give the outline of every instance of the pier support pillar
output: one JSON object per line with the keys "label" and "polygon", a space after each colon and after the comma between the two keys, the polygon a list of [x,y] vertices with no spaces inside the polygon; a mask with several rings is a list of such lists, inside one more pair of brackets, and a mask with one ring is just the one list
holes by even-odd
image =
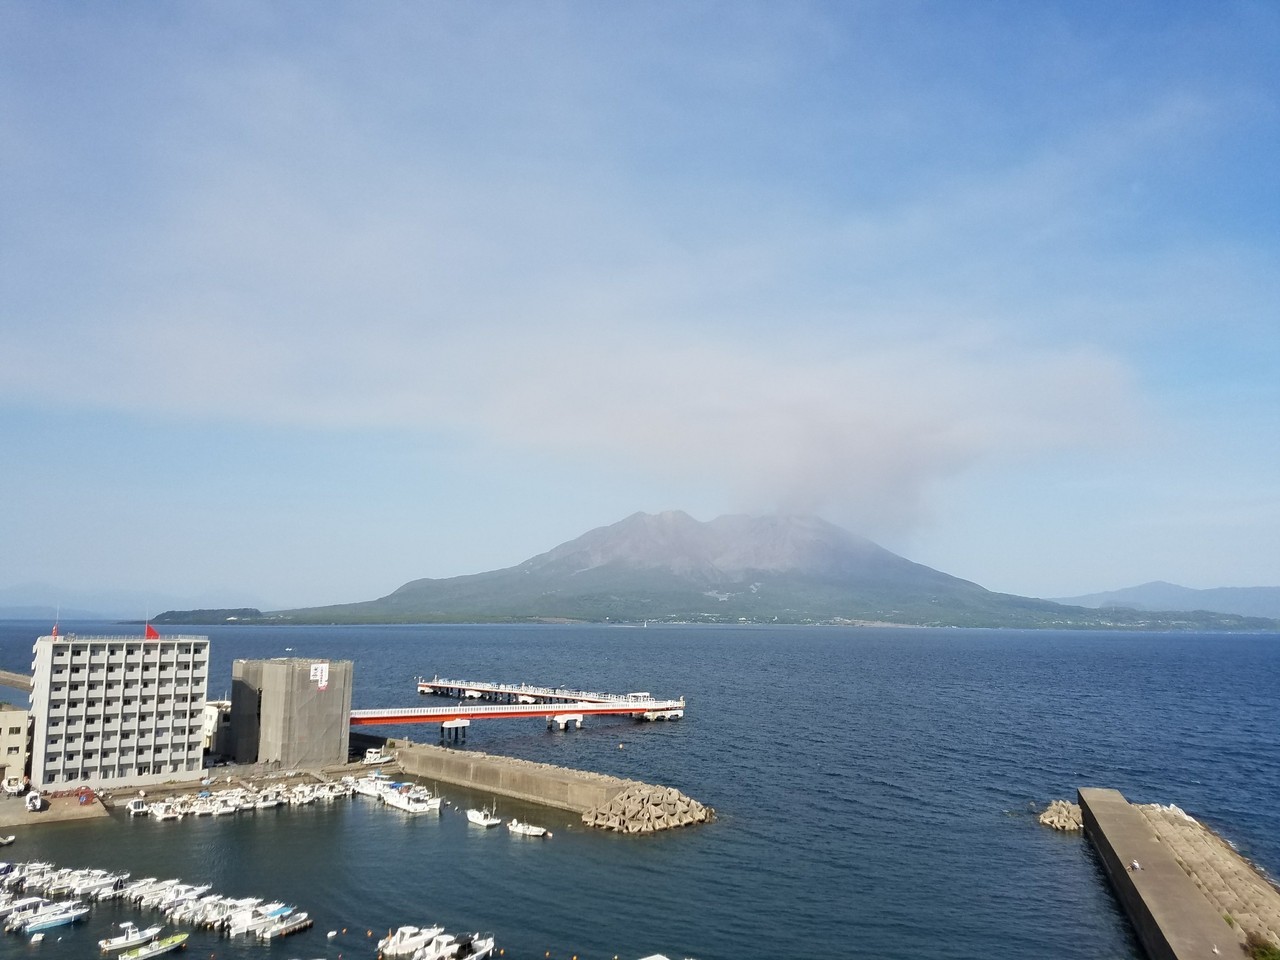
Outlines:
{"label": "pier support pillar", "polygon": [[453,741],[465,740],[466,728],[470,726],[471,721],[468,719],[457,719],[453,720],[445,721],[441,724],[441,740],[444,741],[452,737]]}

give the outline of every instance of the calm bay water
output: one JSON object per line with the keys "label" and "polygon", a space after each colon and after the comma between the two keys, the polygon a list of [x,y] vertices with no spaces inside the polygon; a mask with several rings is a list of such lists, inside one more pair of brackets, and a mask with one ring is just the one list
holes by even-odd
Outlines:
{"label": "calm bay water", "polygon": [[[437,922],[454,931],[491,930],[508,958],[635,958],[656,951],[708,960],[785,956],[880,957],[1136,958],[1141,955],[1086,843],[1038,826],[1034,809],[1083,785],[1115,786],[1136,802],[1174,802],[1213,827],[1273,874],[1280,874],[1280,742],[1276,734],[1280,637],[898,629],[533,626],[243,627],[198,628],[212,639],[211,697],[229,689],[231,659],[287,656],[354,659],[356,707],[416,705],[415,675],[439,675],[688,697],[687,719],[667,725],[593,719],[581,731],[550,732],[537,720],[476,723],[466,747],[673,785],[718,810],[718,822],[641,840],[586,831],[567,815],[499,800],[500,813],[548,824],[556,835],[544,843],[468,826],[460,809],[409,819],[360,798],[321,806],[165,823],[128,819],[21,829],[5,856],[121,869],[212,884],[218,892],[291,900],[316,918],[315,929],[268,947],[194,934],[191,949],[215,958],[294,957],[373,959],[372,938],[399,924]],[[0,957],[90,957],[110,924],[140,914],[108,905],[36,948],[9,934],[0,939]],[[0,622],[0,668],[29,671],[31,643],[49,624]],[[81,635],[132,631],[112,624],[63,624]],[[463,807],[488,799],[443,785],[444,797]],[[438,731],[425,726],[380,730],[430,741]]]}

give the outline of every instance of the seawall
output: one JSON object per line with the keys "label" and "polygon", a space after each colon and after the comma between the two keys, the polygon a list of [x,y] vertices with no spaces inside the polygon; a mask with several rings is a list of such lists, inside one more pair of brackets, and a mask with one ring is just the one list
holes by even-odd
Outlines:
{"label": "seawall", "polygon": [[467,787],[481,792],[549,806],[580,814],[585,825],[624,833],[645,834],[714,820],[714,810],[689,798],[672,788],[513,758],[415,744],[394,747],[397,762],[405,773]]}
{"label": "seawall", "polygon": [[581,814],[606,803],[625,789],[629,782],[615,777],[500,756],[417,744],[410,746],[396,746],[393,751],[404,773],[467,787],[483,792],[553,807]]}
{"label": "seawall", "polygon": [[1092,843],[1115,892],[1148,956],[1154,960],[1211,960],[1216,956],[1238,956],[1244,938],[1238,927],[1232,926],[1210,903],[1181,866],[1171,849],[1159,839],[1149,820],[1116,789],[1079,788],[1078,795],[1086,836]]}

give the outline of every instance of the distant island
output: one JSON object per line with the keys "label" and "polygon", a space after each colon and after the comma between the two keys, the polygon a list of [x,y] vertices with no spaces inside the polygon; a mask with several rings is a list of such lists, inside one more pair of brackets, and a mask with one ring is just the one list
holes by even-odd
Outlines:
{"label": "distant island", "polygon": [[830,624],[915,626],[1262,631],[1280,630],[1280,622],[1267,618],[1205,612],[1163,613],[1111,607],[1098,609],[992,592],[978,585],[913,562],[826,521],[811,516],[725,516],[703,523],[678,510],[653,515],[639,512],[613,525],[597,528],[513,567],[454,578],[413,580],[380,599],[345,604],[264,612],[254,608],[168,611],[152,619],[157,624],[257,623],[323,624],[535,622],[539,621]]}

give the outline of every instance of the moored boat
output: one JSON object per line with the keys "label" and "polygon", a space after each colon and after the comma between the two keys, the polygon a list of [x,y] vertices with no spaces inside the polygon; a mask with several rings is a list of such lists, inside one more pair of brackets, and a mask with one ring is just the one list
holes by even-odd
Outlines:
{"label": "moored boat", "polygon": [[513,818],[507,825],[510,832],[517,835],[536,837],[548,838],[552,835],[546,828],[523,822]]}
{"label": "moored boat", "polygon": [[258,932],[259,939],[268,940],[282,937],[308,928],[313,925],[313,921],[306,912],[299,912],[282,917],[271,925]]}
{"label": "moored boat", "polygon": [[444,932],[443,926],[421,927],[405,925],[398,928],[392,933],[378,941],[377,948],[380,956],[385,957],[411,956]]}
{"label": "moored boat", "polygon": [[22,929],[29,934],[82,921],[89,913],[89,907],[77,902],[59,904],[60,909],[54,912],[37,915],[27,922]]}
{"label": "moored boat", "polygon": [[502,821],[494,813],[490,808],[477,809],[475,808],[469,808],[466,812],[467,820],[473,824],[488,828],[500,825]]}
{"label": "moored boat", "polygon": [[189,936],[187,932],[181,932],[126,951],[118,955],[121,960],[145,960],[184,947]]}
{"label": "moored boat", "polygon": [[139,929],[131,920],[118,924],[123,932],[116,937],[100,940],[99,945],[102,952],[108,953],[135,948],[149,943],[157,937],[163,928],[160,924],[143,929]]}

